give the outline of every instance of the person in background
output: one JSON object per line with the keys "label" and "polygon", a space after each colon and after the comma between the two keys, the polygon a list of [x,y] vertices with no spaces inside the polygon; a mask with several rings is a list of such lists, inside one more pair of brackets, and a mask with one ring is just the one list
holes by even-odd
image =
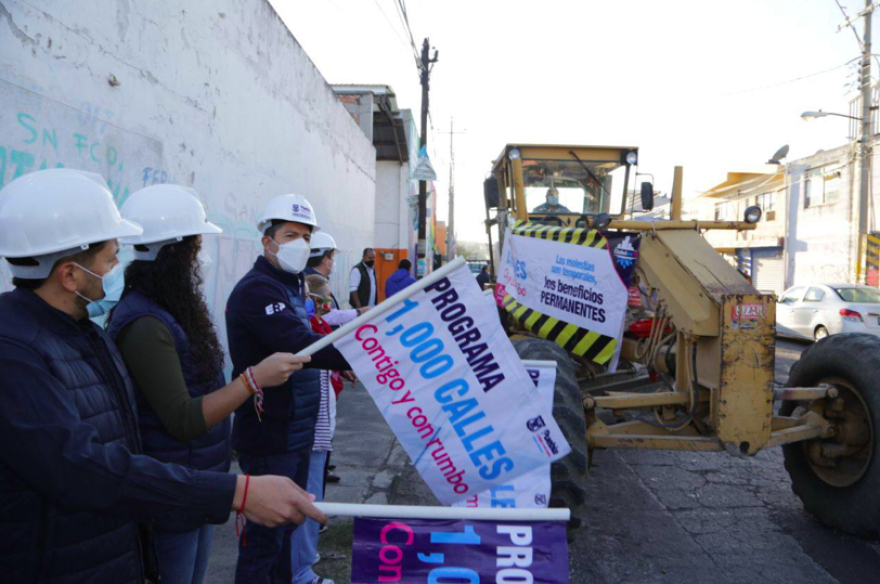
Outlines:
{"label": "person in background", "polygon": [[[317,501],[322,501],[325,487],[327,461],[332,450],[332,440],[336,424],[336,398],[342,390],[342,379],[337,371],[320,370],[321,389],[320,404],[315,429],[315,438],[310,457],[308,487],[317,497]],[[317,551],[320,524],[311,521],[298,528],[293,534],[291,544],[293,571],[292,584],[308,584],[321,578],[312,570],[319,558]],[[326,335],[332,333],[332,327],[322,318],[333,310],[329,286],[320,274],[311,274],[306,279],[311,298],[316,309],[310,323],[315,334]],[[357,310],[349,310],[347,322],[357,317]]]}
{"label": "person in background", "polygon": [[0,189],[0,257],[5,257],[13,276],[14,290],[0,296],[0,445],[0,580],[10,584],[48,582],[55,584],[143,584],[146,576],[155,577],[150,553],[143,548],[137,523],[177,518],[210,523],[225,523],[232,508],[252,522],[270,526],[303,521],[305,514],[322,522],[326,519],[290,479],[276,476],[249,477],[188,468],[143,455],[131,380],[119,353],[109,336],[88,318],[88,305],[101,301],[120,275],[117,238],[142,234],[142,227],[121,218],[105,180],[100,175],[69,169],[49,169],[26,174]]}
{"label": "person in background", "polygon": [[545,202],[533,209],[532,213],[547,214],[567,214],[572,212],[568,208],[560,204],[559,199],[559,190],[554,186],[552,186],[546,191]]}
{"label": "person in background", "polygon": [[[229,472],[231,459],[229,414],[255,395],[247,380],[240,376],[227,385],[223,371],[224,355],[200,285],[208,256],[202,246],[202,235],[221,233],[221,229],[209,222],[195,191],[178,185],[164,184],[143,188],[129,197],[121,211],[123,218],[143,226],[143,234],[121,237],[120,243],[134,245],[134,259],[125,270],[125,287],[118,305],[110,311],[108,333],[116,343],[134,382],[140,432],[145,453],[164,462],[173,462],[199,470]],[[152,525],[159,573],[162,584],[200,584],[204,579],[212,545],[213,525],[181,515]],[[260,388],[271,388],[283,382],[309,358],[276,352],[252,368],[253,379]]]}
{"label": "person in background", "polygon": [[[314,275],[318,275],[322,276],[323,280],[329,284],[329,279],[334,270],[337,245],[334,238],[322,231],[313,234],[312,240],[310,243],[310,254],[304,274],[308,277]],[[330,296],[332,303],[332,308],[338,311],[341,307],[331,291]]]}
{"label": "person in background", "polygon": [[[332,302],[329,297],[330,293],[330,285],[318,275],[309,275],[306,280],[316,307],[316,314],[311,320],[312,329],[318,334],[324,335],[329,334],[337,327],[352,321],[368,309],[362,309],[336,310],[332,308]],[[331,375],[332,384],[337,398],[343,389],[342,375]],[[338,324],[332,325],[326,318],[331,315],[335,317]]]}
{"label": "person in background", "polygon": [[398,269],[386,280],[385,289],[386,298],[389,298],[398,292],[402,290],[416,281],[414,277],[410,273],[412,265],[408,259],[404,259],[399,262]]}
{"label": "person in background", "polygon": [[[276,197],[268,202],[257,223],[263,249],[254,266],[235,286],[227,302],[226,318],[229,350],[235,376],[244,372],[247,367],[278,351],[296,353],[322,338],[312,331],[306,309],[304,272],[310,253],[310,239],[318,227],[313,208],[303,196],[290,194]],[[320,370],[350,370],[347,361],[332,345],[314,354],[306,368],[293,374],[283,386],[265,394],[263,412],[257,412],[249,402],[237,408],[233,423],[233,447],[238,451],[241,468],[252,475],[281,474],[291,478],[304,489],[308,484],[310,454],[321,397]],[[291,529],[284,526],[274,529],[248,523],[240,545],[235,581],[240,584],[267,584],[274,581],[292,582]],[[316,578],[315,584],[333,584],[328,579]]]}
{"label": "person in background", "polygon": [[350,300],[351,305],[355,308],[372,307],[376,305],[377,295],[377,289],[376,278],[374,269],[375,257],[375,251],[371,248],[366,248],[362,255],[362,261],[356,265],[351,271],[349,280]]}
{"label": "person in background", "polygon": [[322,320],[333,328],[340,326],[352,320],[357,316],[368,310],[367,306],[358,309],[342,310],[338,302],[330,289],[329,278],[333,271],[337,249],[335,240],[328,234],[322,231],[314,234],[310,246],[310,254],[306,269],[304,271],[307,281],[313,290],[326,287],[326,294],[321,293],[331,301],[330,310],[325,313]]}
{"label": "person in background", "polygon": [[490,281],[489,269],[487,265],[483,265],[476,279],[476,280],[481,290],[484,290]]}

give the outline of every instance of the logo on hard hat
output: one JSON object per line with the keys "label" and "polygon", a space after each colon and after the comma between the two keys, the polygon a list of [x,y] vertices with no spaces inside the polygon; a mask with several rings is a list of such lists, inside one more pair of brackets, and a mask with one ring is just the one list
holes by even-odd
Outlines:
{"label": "logo on hard hat", "polygon": [[301,210],[307,213],[310,213],[311,211],[309,207],[305,205],[299,204],[294,204],[292,205],[293,213],[295,214],[299,214]]}

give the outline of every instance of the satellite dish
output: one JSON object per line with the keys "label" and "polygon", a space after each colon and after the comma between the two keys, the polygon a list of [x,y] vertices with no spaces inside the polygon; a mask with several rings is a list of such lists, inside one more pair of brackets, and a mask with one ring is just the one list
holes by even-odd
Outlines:
{"label": "satellite dish", "polygon": [[767,162],[767,164],[773,164],[777,165],[781,164],[781,160],[787,157],[789,150],[789,145],[783,145]]}

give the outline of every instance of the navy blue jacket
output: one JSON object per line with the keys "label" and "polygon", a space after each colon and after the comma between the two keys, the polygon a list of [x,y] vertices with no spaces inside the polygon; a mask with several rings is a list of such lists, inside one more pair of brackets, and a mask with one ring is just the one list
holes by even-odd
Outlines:
{"label": "navy blue jacket", "polygon": [[[259,257],[254,266],[236,285],[228,301],[226,313],[227,334],[234,379],[249,366],[255,365],[275,352],[296,353],[322,338],[311,330],[304,306],[304,276],[280,270],[263,257]],[[233,425],[233,447],[240,452],[253,455],[309,452],[314,440],[314,431],[320,400],[320,381],[318,369],[347,370],[351,367],[336,349],[330,346],[313,355],[308,367],[294,374],[281,386],[266,389],[264,395],[264,411],[260,421],[256,416],[253,400],[249,400],[237,409]]]}
{"label": "navy blue jacket", "polygon": [[[187,441],[181,441],[170,434],[141,391],[136,389],[135,394],[143,452],[163,462],[172,462],[196,469],[229,472],[231,460],[231,447],[230,443],[231,419],[227,418],[215,426],[206,434]],[[191,397],[198,398],[223,387],[226,383],[222,370],[212,383],[200,383],[196,378],[197,372],[190,356],[190,344],[187,335],[171,314],[151,299],[137,291],[126,292],[112,313],[108,334],[115,342],[124,328],[139,318],[148,317],[156,318],[164,324],[171,334],[178,354],[185,383]],[[181,517],[156,526],[164,531],[183,532],[202,526],[202,522],[192,523]]]}
{"label": "navy blue jacket", "polygon": [[235,475],[192,470],[138,454],[140,445],[132,386],[119,353],[107,335],[89,320],[78,321],[47,304],[33,292],[18,289],[0,296],[0,501],[0,579],[5,583],[143,583],[142,568],[135,521],[150,521],[180,515],[220,524],[228,519],[235,490]]}
{"label": "navy blue jacket", "polygon": [[387,299],[417,281],[415,279],[406,269],[398,269],[387,279],[385,286],[385,293]]}

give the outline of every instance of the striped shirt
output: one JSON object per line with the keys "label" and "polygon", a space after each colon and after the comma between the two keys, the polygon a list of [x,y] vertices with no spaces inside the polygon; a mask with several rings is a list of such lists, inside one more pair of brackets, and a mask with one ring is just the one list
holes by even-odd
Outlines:
{"label": "striped shirt", "polygon": [[325,370],[321,370],[320,375],[321,393],[319,409],[315,429],[315,440],[312,450],[316,452],[328,452],[332,451],[332,440],[335,427],[335,393],[331,388],[330,377],[330,371]]}

